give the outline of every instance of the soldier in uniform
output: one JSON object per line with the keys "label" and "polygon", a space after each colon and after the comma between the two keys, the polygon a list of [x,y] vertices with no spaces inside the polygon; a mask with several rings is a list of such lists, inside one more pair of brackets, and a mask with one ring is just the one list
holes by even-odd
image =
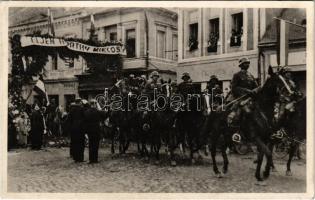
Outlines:
{"label": "soldier in uniform", "polygon": [[[243,99],[239,102],[234,104],[231,109],[232,111],[228,116],[228,121],[229,125],[230,125],[240,120],[241,112],[240,105],[246,104],[247,101],[257,93],[258,89],[258,85],[254,77],[251,73],[247,72],[250,65],[250,63],[249,59],[244,57],[244,58],[239,59],[239,66],[241,69],[239,72],[235,73],[232,79],[231,86],[231,92],[233,96],[235,99],[244,96],[248,95],[248,97]],[[231,137],[240,139],[239,135],[234,135]],[[245,117],[249,115],[241,115]],[[247,135],[250,134],[249,132]]]}
{"label": "soldier in uniform", "polygon": [[240,71],[234,74],[231,84],[232,86],[232,93],[235,98],[241,97],[241,96],[249,94],[250,95],[255,93],[257,91],[253,89],[255,89],[259,86],[258,85],[254,77],[251,73],[248,72],[248,69],[250,65],[250,62],[248,58],[241,58],[239,61],[239,66],[241,69]]}
{"label": "soldier in uniform", "polygon": [[83,162],[84,160],[84,153],[85,137],[83,128],[83,124],[84,112],[83,114],[84,109],[82,105],[81,98],[76,98],[75,103],[71,104],[70,109],[68,120],[69,120],[71,138],[70,149],[70,156],[72,156],[76,163],[77,162]]}
{"label": "soldier in uniform", "polygon": [[183,82],[181,82],[178,86],[178,90],[179,94],[181,94],[182,95],[184,99],[184,103],[187,104],[187,100],[188,94],[193,94],[194,92],[192,83],[190,75],[188,72],[184,72],[182,75],[182,78]]}
{"label": "soldier in uniform", "polygon": [[87,108],[84,112],[84,118],[85,130],[88,136],[89,140],[89,164],[96,163],[98,162],[98,153],[100,138],[101,130],[100,123],[105,120],[107,116],[105,111],[101,111],[97,109],[97,101],[93,99],[93,100],[90,101],[90,107]]}
{"label": "soldier in uniform", "polygon": [[161,86],[159,82],[158,84],[158,80],[160,76],[158,72],[157,71],[153,71],[150,76],[150,78],[147,82],[144,89],[144,93],[148,95],[149,95],[150,100],[153,100],[154,98],[154,91],[155,89],[156,93],[159,93],[161,89]]}

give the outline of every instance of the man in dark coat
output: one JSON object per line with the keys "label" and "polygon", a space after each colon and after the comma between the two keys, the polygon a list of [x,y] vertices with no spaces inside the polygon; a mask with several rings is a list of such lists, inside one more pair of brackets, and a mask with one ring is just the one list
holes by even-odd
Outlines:
{"label": "man in dark coat", "polygon": [[88,135],[89,141],[89,162],[90,164],[99,162],[98,161],[98,152],[100,139],[100,135],[101,131],[100,124],[103,119],[104,121],[106,117],[106,113],[105,111],[101,111],[97,109],[97,101],[95,100],[91,100],[90,103],[90,107],[85,110],[84,113],[84,117],[85,130]]}
{"label": "man in dark coat", "polygon": [[83,123],[84,115],[82,103],[80,98],[75,99],[75,103],[71,105],[69,115],[68,117],[70,129],[70,135],[71,139],[70,148],[70,155],[75,161],[76,162],[83,162],[84,160],[84,153],[85,137],[83,127]]}
{"label": "man in dark coat", "polygon": [[38,105],[34,105],[34,110],[31,116],[31,146],[33,150],[40,150],[42,146],[43,140],[43,135],[45,128],[44,119],[42,114]]}

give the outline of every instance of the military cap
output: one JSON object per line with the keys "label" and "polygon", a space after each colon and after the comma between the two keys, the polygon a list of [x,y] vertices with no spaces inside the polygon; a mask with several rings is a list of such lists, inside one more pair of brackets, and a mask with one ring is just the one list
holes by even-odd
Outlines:
{"label": "military cap", "polygon": [[250,63],[249,59],[246,57],[242,57],[244,58],[239,59],[239,66],[240,66],[244,63]]}
{"label": "military cap", "polygon": [[157,71],[153,71],[150,76],[150,77],[157,76],[159,77],[159,73]]}
{"label": "military cap", "polygon": [[188,72],[184,72],[182,75],[182,78],[183,80],[185,76],[186,77],[190,79],[190,74]]}

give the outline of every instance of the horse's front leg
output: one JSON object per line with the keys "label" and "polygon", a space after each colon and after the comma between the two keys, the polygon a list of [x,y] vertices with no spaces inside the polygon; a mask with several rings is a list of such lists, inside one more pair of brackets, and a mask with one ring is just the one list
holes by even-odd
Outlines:
{"label": "horse's front leg", "polygon": [[111,134],[111,152],[113,156],[115,153],[115,135],[116,131],[114,130],[117,128],[114,127],[110,130],[111,132],[110,136]]}
{"label": "horse's front leg", "polygon": [[264,155],[260,147],[258,147],[257,161],[256,168],[255,176],[258,182],[259,181],[263,181],[263,179],[261,177],[260,170],[261,172],[261,167],[263,160]]}
{"label": "horse's front leg", "polygon": [[213,164],[213,170],[215,174],[218,178],[222,178],[222,175],[217,166],[216,157],[216,148],[217,138],[213,137],[211,140],[211,149],[210,147],[211,156]]}
{"label": "horse's front leg", "polygon": [[291,162],[297,149],[298,145],[294,144],[291,144],[289,150],[289,158],[287,162],[287,166],[286,175],[288,176],[292,176],[291,167],[290,169],[291,165]]}
{"label": "horse's front leg", "polygon": [[224,141],[222,149],[223,165],[224,163],[223,168],[223,172],[225,175],[228,171],[228,168],[229,162],[226,151],[228,147],[228,143],[229,139],[227,135],[224,135]]}
{"label": "horse's front leg", "polygon": [[272,154],[274,147],[274,143],[272,142],[270,142],[268,146],[271,153],[271,157],[270,166],[273,172],[276,172],[277,171],[274,164],[273,159],[273,155]]}

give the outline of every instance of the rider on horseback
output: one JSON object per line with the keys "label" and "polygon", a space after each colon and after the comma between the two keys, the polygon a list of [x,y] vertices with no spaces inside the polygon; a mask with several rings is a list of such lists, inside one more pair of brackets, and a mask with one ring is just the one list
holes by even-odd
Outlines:
{"label": "rider on horseback", "polygon": [[160,93],[161,89],[161,84],[157,82],[160,76],[158,72],[157,71],[153,71],[150,76],[150,78],[147,82],[144,89],[144,93],[148,95],[149,96],[150,104],[155,103],[154,100],[154,93],[156,94]]}
{"label": "rider on horseback", "polygon": [[[231,92],[233,96],[234,99],[240,99],[240,101],[239,101],[233,105],[231,109],[232,111],[228,116],[228,121],[229,125],[230,125],[240,120],[241,112],[241,106],[243,106],[247,104],[251,101],[251,97],[257,92],[258,85],[253,75],[249,72],[248,71],[249,65],[250,67],[250,62],[248,58],[244,57],[244,58],[239,59],[239,66],[241,69],[239,72],[235,73],[232,79],[231,86]],[[240,139],[239,135],[233,135],[233,138],[235,138],[235,140],[240,140]],[[248,97],[246,98],[241,98],[243,97]]]}
{"label": "rider on horseback", "polygon": [[188,96],[189,94],[193,94],[193,87],[191,78],[189,73],[188,72],[184,72],[182,75],[182,78],[183,82],[181,82],[178,86],[178,93],[182,95],[184,99],[183,98],[184,102],[183,107],[184,107],[189,104],[188,103],[187,100],[188,100]]}

